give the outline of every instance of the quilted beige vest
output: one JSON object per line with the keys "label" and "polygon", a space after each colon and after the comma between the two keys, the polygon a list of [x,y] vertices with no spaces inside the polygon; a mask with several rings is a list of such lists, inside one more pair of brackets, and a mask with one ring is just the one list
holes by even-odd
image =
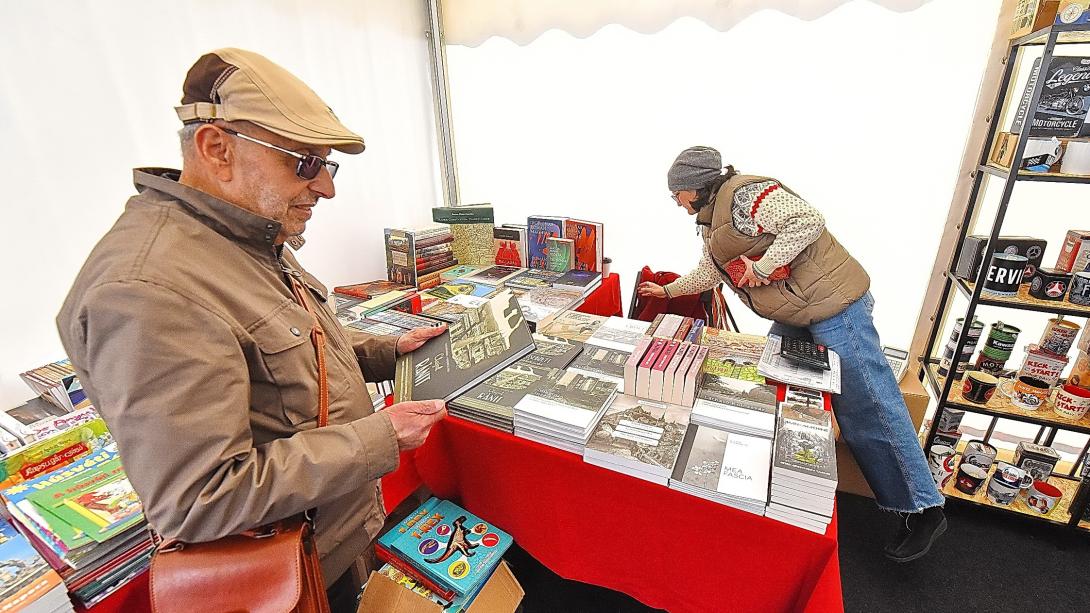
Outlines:
{"label": "quilted beige vest", "polygon": [[704,227],[704,239],[709,252],[725,281],[753,311],[764,318],[794,326],[805,327],[838,314],[866,293],[870,285],[869,276],[862,267],[828,231],[824,230],[817,240],[804,249],[790,264],[791,278],[764,286],[747,288],[734,288],[725,272],[726,263],[742,255],[756,260],[763,255],[776,236],[765,233],[752,237],[737,231],[732,220],[732,205],[735,192],[745,185],[774,179],[748,175],[737,175],[723,184],[711,202],[698,213],[697,222]]}

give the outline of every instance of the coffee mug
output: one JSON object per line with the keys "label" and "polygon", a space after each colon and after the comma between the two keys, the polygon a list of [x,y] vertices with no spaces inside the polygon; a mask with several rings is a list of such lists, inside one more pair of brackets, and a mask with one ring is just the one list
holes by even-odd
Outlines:
{"label": "coffee mug", "polygon": [[992,396],[998,383],[998,379],[992,375],[978,371],[971,371],[966,373],[962,389],[962,394],[965,399],[976,404],[984,404],[988,402]]}
{"label": "coffee mug", "polygon": [[1023,279],[1028,260],[1026,256],[1001,252],[995,252],[992,257],[984,284],[983,293],[998,296],[1012,296],[1016,294]]}
{"label": "coffee mug", "polygon": [[1026,501],[1027,506],[1032,510],[1043,515],[1047,515],[1055,508],[1062,496],[1062,491],[1055,486],[1043,481],[1035,481],[1029,490]]}
{"label": "coffee mug", "polygon": [[1070,282],[1071,274],[1058,269],[1040,268],[1031,282],[1029,292],[1031,296],[1040,300],[1051,301],[1061,301],[1067,293]]}
{"label": "coffee mug", "polygon": [[998,462],[992,479],[997,479],[1012,487],[1019,488],[1027,475],[1026,471],[1020,468],[1006,462]]}
{"label": "coffee mug", "polygon": [[1043,380],[1027,376],[1020,376],[1014,386],[1013,393],[1011,399],[1014,405],[1027,410],[1037,410],[1040,406],[1047,399],[1049,392],[1049,385]]}
{"label": "coffee mug", "polygon": [[1070,285],[1068,295],[1068,299],[1071,303],[1084,306],[1090,305],[1090,272],[1078,272],[1073,275]]}
{"label": "coffee mug", "polygon": [[971,440],[967,442],[962,454],[962,462],[972,464],[986,470],[990,469],[998,452],[995,447],[981,440]]}
{"label": "coffee mug", "polygon": [[1076,419],[1080,419],[1085,416],[1090,409],[1090,391],[1071,384],[1066,384],[1061,388],[1057,388],[1052,403],[1054,412],[1061,416]]}
{"label": "coffee mug", "polygon": [[957,477],[955,484],[955,488],[964,493],[970,495],[975,495],[987,477],[987,471],[977,466],[963,462],[959,465]]}
{"label": "coffee mug", "polygon": [[955,451],[952,447],[945,445],[932,445],[929,457],[929,463],[932,475],[936,483],[941,490],[953,474]]}
{"label": "coffee mug", "polygon": [[987,498],[996,504],[1003,505],[1009,505],[1019,496],[1019,488],[1010,486],[1010,485],[993,477],[988,483],[987,492]]}

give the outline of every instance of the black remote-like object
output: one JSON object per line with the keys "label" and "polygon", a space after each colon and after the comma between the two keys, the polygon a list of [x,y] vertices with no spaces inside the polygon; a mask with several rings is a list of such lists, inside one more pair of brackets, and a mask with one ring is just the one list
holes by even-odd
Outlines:
{"label": "black remote-like object", "polygon": [[813,369],[824,370],[830,369],[827,347],[823,346],[804,339],[791,337],[781,337],[780,355],[790,362]]}

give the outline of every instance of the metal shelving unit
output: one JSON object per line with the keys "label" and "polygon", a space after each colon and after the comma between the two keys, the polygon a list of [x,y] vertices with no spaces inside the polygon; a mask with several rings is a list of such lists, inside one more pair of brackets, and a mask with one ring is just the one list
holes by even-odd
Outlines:
{"label": "metal shelving unit", "polygon": [[[1040,301],[1028,296],[1025,285],[1017,296],[1003,298],[982,296],[981,291],[988,268],[988,257],[984,259],[974,282],[957,279],[952,272],[961,255],[965,239],[973,222],[984,191],[985,181],[1002,181],[1002,193],[990,230],[989,245],[994,244],[999,236],[1015,186],[1019,181],[1090,184],[1090,177],[1048,173],[1015,172],[990,163],[990,153],[1010,90],[1015,71],[1027,47],[1043,45],[1042,72],[1047,68],[1057,45],[1090,43],[1090,29],[1086,26],[1055,25],[1011,41],[1001,82],[990,119],[990,124],[973,182],[964,218],[959,226],[958,242],[946,273],[938,309],[933,318],[927,346],[930,355],[935,356],[937,340],[951,309],[954,296],[959,292],[969,300],[963,315],[965,322],[973,321],[978,305],[984,305],[1069,316],[1090,317],[1090,308],[1063,302]],[[983,405],[965,401],[953,377],[939,377],[937,370],[938,360],[931,356],[920,365],[919,378],[936,398],[937,406],[923,447],[930,450],[942,411],[953,408],[991,416],[993,421],[984,439],[991,438],[997,419],[1009,419],[1041,426],[1035,442],[1051,444],[1058,429],[1090,434],[1090,418],[1075,420],[1062,418],[1046,407],[1033,411],[1022,410],[996,398]],[[1036,516],[1027,510],[991,504],[982,494],[970,497],[948,486],[942,491],[949,499],[954,499],[1012,514],[1041,520],[1063,526],[1074,532],[1090,532],[1090,521],[1080,521],[1090,500],[1090,479],[1082,481],[1075,478],[1080,464],[1088,461],[1086,447],[1067,476],[1054,473],[1053,480],[1062,484],[1065,492],[1063,513],[1047,517]],[[1024,129],[1028,126],[1041,98],[1044,79],[1039,79],[1030,98]],[[1019,137],[1011,165],[1012,169],[1020,168],[1028,138]],[[962,355],[971,326],[964,325],[956,343],[955,357]]]}

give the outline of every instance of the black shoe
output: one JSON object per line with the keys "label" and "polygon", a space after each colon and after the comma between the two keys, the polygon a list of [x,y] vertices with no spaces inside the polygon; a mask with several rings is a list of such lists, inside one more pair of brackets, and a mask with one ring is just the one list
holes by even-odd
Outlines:
{"label": "black shoe", "polygon": [[927,554],[935,540],[945,532],[948,526],[942,507],[931,507],[919,513],[906,514],[901,527],[891,542],[884,550],[886,556],[894,561],[902,563],[917,559]]}

